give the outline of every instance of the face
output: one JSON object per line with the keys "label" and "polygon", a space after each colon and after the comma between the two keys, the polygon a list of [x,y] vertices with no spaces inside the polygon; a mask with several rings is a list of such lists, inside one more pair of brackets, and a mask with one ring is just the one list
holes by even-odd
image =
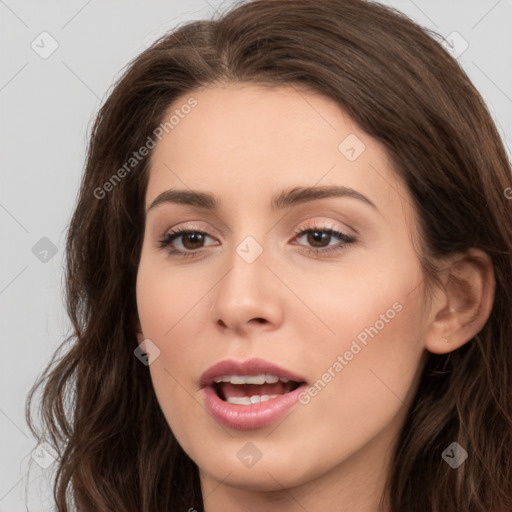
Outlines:
{"label": "face", "polygon": [[253,491],[297,486],[337,473],[378,468],[399,432],[426,353],[423,342],[428,312],[423,297],[423,276],[415,246],[416,220],[409,194],[394,172],[382,146],[364,132],[329,98],[290,87],[266,88],[252,84],[229,84],[197,90],[176,102],[170,110],[178,109],[193,97],[198,104],[165,134],[153,151],[146,197],[146,224],[136,289],[142,340],[147,338],[161,351],[149,367],[155,392],[169,425],[181,446],[200,468],[202,478]]}

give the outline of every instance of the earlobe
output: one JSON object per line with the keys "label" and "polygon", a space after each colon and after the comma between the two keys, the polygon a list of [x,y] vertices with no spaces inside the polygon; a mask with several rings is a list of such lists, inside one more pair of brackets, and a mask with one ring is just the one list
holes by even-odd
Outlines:
{"label": "earlobe", "polygon": [[433,319],[428,327],[425,342],[425,348],[432,353],[441,354],[448,353],[462,346],[480,332],[487,321],[491,312],[494,300],[495,286],[495,277],[491,259],[484,251],[473,248],[462,255],[459,254],[453,258],[451,263],[443,273],[443,287],[442,291],[433,303]]}

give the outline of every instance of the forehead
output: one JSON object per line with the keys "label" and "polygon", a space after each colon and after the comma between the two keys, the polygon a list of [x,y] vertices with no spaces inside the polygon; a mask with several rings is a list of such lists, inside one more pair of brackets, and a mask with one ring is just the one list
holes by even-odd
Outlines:
{"label": "forehead", "polygon": [[[402,214],[407,193],[393,169],[383,146],[359,128],[353,120],[332,100],[324,96],[291,86],[281,87],[270,87],[247,83],[234,83],[194,90],[175,101],[166,114],[164,120],[174,115],[177,122],[162,138],[151,155],[149,180],[146,198],[146,209],[162,190],[173,188],[199,190],[211,193],[220,199],[220,204],[247,206],[251,204],[264,206],[278,191],[296,186],[339,185],[352,188],[368,197],[384,212],[389,209],[388,214]],[[192,98],[197,102],[193,109],[183,108]]]}

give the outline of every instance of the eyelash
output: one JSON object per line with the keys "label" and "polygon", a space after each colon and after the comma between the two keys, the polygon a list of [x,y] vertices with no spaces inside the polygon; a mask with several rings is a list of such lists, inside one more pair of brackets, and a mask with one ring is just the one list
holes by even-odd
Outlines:
{"label": "eyelash", "polygon": [[[301,236],[313,232],[320,232],[329,236],[339,238],[344,245],[324,248],[318,248],[310,247],[306,251],[318,255],[324,255],[338,253],[343,250],[348,246],[356,242],[355,238],[332,228],[321,226],[313,225],[303,229],[299,229],[294,232],[295,237]],[[158,242],[159,247],[163,249],[167,247],[176,239],[187,234],[194,233],[209,237],[208,233],[198,229],[190,229],[179,227],[168,233],[161,239]],[[172,256],[183,257],[192,257],[204,251],[200,249],[193,251],[190,250],[184,251],[174,249],[168,253]]]}

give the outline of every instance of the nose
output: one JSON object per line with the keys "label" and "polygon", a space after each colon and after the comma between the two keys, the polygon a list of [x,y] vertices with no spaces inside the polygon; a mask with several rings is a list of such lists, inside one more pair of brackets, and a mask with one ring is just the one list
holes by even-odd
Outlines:
{"label": "nose", "polygon": [[211,312],[211,319],[216,329],[224,333],[230,332],[235,333],[239,336],[249,336],[252,331],[259,330],[269,331],[279,328],[283,320],[282,284],[267,266],[266,262],[265,251],[253,262],[247,262],[234,251],[234,255],[230,260],[230,267],[213,291],[214,297]]}

